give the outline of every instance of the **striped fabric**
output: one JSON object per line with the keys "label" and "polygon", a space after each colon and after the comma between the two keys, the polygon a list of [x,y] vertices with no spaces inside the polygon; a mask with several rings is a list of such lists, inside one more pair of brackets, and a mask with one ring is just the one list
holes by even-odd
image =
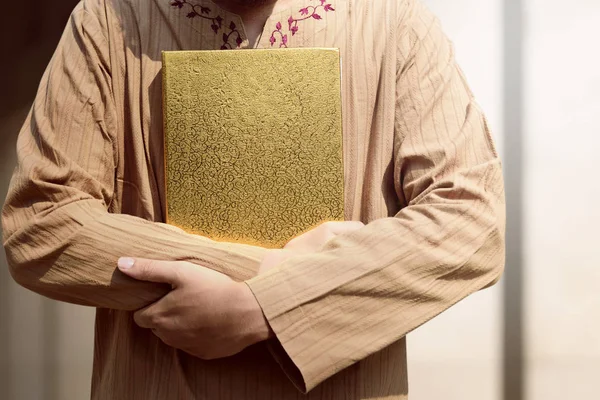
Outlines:
{"label": "striped fabric", "polygon": [[[211,241],[164,224],[164,183],[160,61],[162,50],[249,48],[241,19],[206,0],[83,0],[75,9],[41,83],[35,102],[18,139],[18,163],[3,211],[4,244],[13,277],[21,285],[50,298],[97,308],[94,372],[92,386],[92,399],[249,399],[266,400],[311,399],[405,399],[408,395],[405,335],[470,294],[496,282],[503,270],[505,211],[501,166],[485,119],[454,60],[453,49],[436,19],[418,0],[292,0],[277,5],[255,47],[337,47],[343,59],[343,92],[346,219],[366,222],[364,229],[334,238],[317,253],[292,258],[276,268],[257,276],[258,266],[266,250],[256,247]],[[258,344],[231,358],[204,362],[165,345],[149,331],[135,326],[131,313],[163,296],[170,288],[129,279],[116,270],[116,260],[122,256],[188,261],[220,271],[251,286],[278,339]]]}

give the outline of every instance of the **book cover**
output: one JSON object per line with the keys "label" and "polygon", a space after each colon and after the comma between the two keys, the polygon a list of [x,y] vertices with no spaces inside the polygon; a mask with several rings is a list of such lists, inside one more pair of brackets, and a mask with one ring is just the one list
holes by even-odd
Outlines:
{"label": "book cover", "polygon": [[167,223],[177,226],[191,233],[203,235],[215,240],[250,244],[271,248],[281,248],[292,238],[327,221],[344,219],[344,202],[340,59],[338,49],[303,49],[163,52],[163,86]]}

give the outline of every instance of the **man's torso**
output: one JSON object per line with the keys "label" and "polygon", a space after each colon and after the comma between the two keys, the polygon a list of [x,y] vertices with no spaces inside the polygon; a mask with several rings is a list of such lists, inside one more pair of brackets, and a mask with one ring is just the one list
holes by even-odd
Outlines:
{"label": "man's torso", "polygon": [[[345,197],[346,219],[366,222],[394,215],[399,211],[393,172],[396,78],[397,74],[397,27],[401,8],[398,1],[328,0],[294,0],[289,7],[277,10],[268,20],[254,47],[261,48],[298,47],[334,47],[340,49],[342,60],[342,96],[344,123]],[[116,166],[115,193],[110,212],[129,214],[156,221],[164,221],[165,194],[164,189],[161,56],[163,50],[202,50],[246,48],[247,42],[241,19],[208,1],[196,0],[94,0],[89,13],[96,13],[107,33],[106,42],[110,59],[112,90],[117,110],[118,126],[114,144],[120,158]],[[137,327],[128,312],[100,309],[97,314],[95,357],[92,398],[97,399],[298,399],[404,399],[407,392],[405,339],[344,370],[306,395],[302,395],[292,384],[264,345],[257,345],[231,358],[213,361],[203,361],[166,346],[149,331]]]}

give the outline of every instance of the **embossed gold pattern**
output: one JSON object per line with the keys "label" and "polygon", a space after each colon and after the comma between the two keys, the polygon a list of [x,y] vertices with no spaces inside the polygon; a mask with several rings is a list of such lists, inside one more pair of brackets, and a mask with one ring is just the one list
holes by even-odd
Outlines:
{"label": "embossed gold pattern", "polygon": [[304,49],[163,52],[163,65],[167,223],[216,240],[252,244],[272,248],[280,248],[292,238],[327,220],[344,220],[343,189],[343,163],[339,51],[334,49]]}

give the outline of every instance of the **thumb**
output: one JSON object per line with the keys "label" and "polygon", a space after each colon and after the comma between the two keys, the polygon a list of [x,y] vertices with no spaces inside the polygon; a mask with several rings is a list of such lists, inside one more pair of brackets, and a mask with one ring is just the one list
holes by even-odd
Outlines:
{"label": "thumb", "polygon": [[129,258],[125,257],[118,260],[118,267],[121,272],[135,279],[145,281],[159,283],[166,283],[174,286],[179,280],[179,265],[175,262],[151,260],[139,258]]}

